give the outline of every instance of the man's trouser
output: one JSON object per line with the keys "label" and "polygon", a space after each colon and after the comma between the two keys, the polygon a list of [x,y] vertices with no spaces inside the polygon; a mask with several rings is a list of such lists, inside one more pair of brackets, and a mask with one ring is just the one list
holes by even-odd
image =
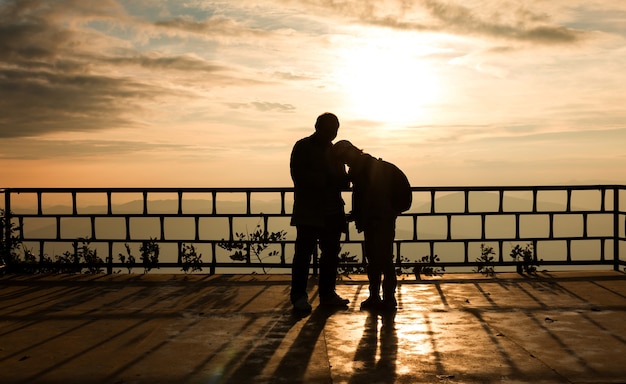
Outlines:
{"label": "man's trouser", "polygon": [[[393,247],[395,235],[395,218],[391,220],[380,221],[373,225],[365,228],[364,233],[364,242],[365,256],[367,260],[367,270],[369,285],[370,297],[380,297],[381,280],[383,291],[383,300],[395,298],[395,293],[397,285],[397,279],[394,262]],[[384,275],[384,280],[381,279]]]}
{"label": "man's trouser", "polygon": [[297,236],[295,244],[295,252],[292,267],[292,283],[290,296],[292,303],[302,296],[308,297],[306,290],[308,280],[311,258],[319,241],[320,252],[319,265],[319,293],[320,297],[326,297],[334,295],[337,276],[337,269],[339,261],[340,243],[341,234],[345,226],[345,217],[342,213],[341,216],[337,215],[329,216],[325,221],[326,225],[323,227],[307,226],[305,225],[297,226]]}

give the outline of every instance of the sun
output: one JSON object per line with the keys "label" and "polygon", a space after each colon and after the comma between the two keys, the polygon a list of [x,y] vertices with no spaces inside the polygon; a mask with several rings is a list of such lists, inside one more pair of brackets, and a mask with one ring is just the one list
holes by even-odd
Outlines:
{"label": "sun", "polygon": [[383,38],[369,39],[365,42],[342,49],[339,53],[340,59],[337,67],[336,80],[340,87],[340,92],[344,94],[350,111],[360,118],[394,124],[406,124],[424,118],[427,113],[427,106],[435,102],[439,96],[439,86],[437,77],[424,55],[423,49],[415,49],[411,42],[393,35]]}

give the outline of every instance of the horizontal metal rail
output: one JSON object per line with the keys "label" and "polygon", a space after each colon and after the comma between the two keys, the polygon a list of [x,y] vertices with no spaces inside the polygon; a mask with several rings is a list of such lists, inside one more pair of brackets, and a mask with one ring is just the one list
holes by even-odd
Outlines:
{"label": "horizontal metal rail", "polygon": [[[52,246],[69,246],[68,252],[76,256],[81,242],[106,250],[106,272],[131,267],[141,268],[141,263],[130,264],[116,261],[114,256],[124,245],[140,245],[151,241],[162,246],[175,245],[176,260],[158,262],[158,268],[181,268],[181,250],[185,245],[206,246],[205,251],[210,253],[210,260],[201,262],[213,274],[219,268],[290,268],[296,229],[288,226],[293,200],[293,187],[273,188],[8,188],[0,190],[4,193],[2,240],[2,254],[6,269],[10,270],[17,243],[38,248],[37,254],[40,263],[51,262],[47,251]],[[610,265],[616,270],[626,264],[624,248],[626,244],[626,185],[579,185],[575,186],[487,186],[413,187],[414,206],[399,217],[395,251],[397,265],[408,268],[419,266],[474,267],[485,263],[477,260],[476,250],[482,243],[494,248],[493,266],[516,266],[516,260],[505,258],[506,250],[516,244],[532,244],[534,261],[543,265]],[[261,230],[268,233],[286,231],[290,237],[268,242],[268,249],[274,249],[279,260],[275,262],[260,262],[250,255],[249,247],[255,244],[248,238],[250,221],[254,219]],[[244,261],[233,261],[219,245],[229,241],[241,241],[247,253]],[[362,253],[363,237],[352,226],[342,242],[345,248]],[[594,253],[574,257],[572,252],[582,243],[594,245]],[[80,202],[99,195],[98,206],[88,206]],[[549,246],[557,244],[562,249],[563,257],[555,257]],[[29,227],[47,227],[48,233],[33,231]],[[89,262],[80,262],[76,270],[90,267]],[[436,263],[430,259],[437,254],[440,259]],[[344,195],[349,204],[350,194],[347,190]]]}

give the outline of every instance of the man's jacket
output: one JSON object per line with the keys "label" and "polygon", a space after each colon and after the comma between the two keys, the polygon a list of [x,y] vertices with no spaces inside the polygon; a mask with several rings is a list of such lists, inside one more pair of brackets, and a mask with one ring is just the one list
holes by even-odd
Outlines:
{"label": "man's jacket", "polygon": [[296,142],[292,150],[290,164],[291,175],[294,185],[294,204],[291,225],[302,225],[323,226],[325,217],[333,215],[343,215],[345,211],[341,191],[347,189],[349,184],[345,168],[343,164],[331,158],[330,151],[332,144],[321,141],[314,134]]}

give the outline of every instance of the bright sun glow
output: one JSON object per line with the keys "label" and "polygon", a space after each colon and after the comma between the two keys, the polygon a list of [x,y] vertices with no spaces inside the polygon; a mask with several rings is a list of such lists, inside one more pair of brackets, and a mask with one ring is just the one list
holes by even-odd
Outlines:
{"label": "bright sun glow", "polygon": [[425,106],[434,102],[439,96],[439,85],[435,73],[424,56],[428,53],[428,49],[420,48],[418,41],[395,34],[366,39],[365,43],[344,48],[340,53],[341,57],[337,72],[337,82],[345,93],[351,110],[357,117],[389,123],[408,123],[426,117]]}

